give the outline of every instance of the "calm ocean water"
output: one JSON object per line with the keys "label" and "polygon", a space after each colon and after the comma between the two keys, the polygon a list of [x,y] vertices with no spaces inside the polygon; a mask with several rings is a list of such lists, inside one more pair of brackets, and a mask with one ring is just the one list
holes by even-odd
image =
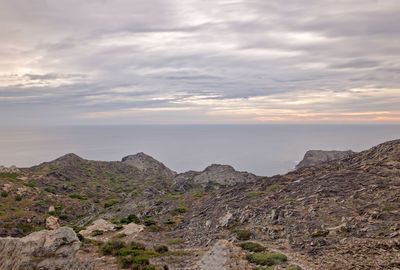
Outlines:
{"label": "calm ocean water", "polygon": [[238,170],[245,170],[260,175],[268,175],[281,174],[291,170],[308,149],[337,150],[349,150],[360,151],[385,141],[400,138],[400,125],[196,125],[166,126],[124,126],[66,127],[0,128],[0,165],[15,165],[22,167],[35,165],[45,161],[49,161],[67,153],[75,153],[84,158],[98,160],[119,160],[126,155],[144,152],[163,162],[168,167],[179,172],[190,170],[202,170],[211,163],[228,164],[233,166]]}

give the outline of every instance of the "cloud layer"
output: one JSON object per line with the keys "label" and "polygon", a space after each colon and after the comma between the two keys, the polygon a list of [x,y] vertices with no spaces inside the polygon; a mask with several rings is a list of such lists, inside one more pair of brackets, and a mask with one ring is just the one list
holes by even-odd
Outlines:
{"label": "cloud layer", "polygon": [[56,1],[34,0],[17,1],[7,0],[0,3],[0,124],[7,124],[79,124],[207,123],[304,122],[400,122],[400,3],[396,0],[334,0],[283,1],[239,0],[164,0],[132,1],[124,0]]}

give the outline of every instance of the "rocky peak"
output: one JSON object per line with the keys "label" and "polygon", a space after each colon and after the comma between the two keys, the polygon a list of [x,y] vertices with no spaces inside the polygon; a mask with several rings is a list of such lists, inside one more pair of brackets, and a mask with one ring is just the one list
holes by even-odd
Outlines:
{"label": "rocky peak", "polygon": [[171,170],[162,163],[158,161],[152,157],[142,152],[141,152],[134,155],[129,155],[123,158],[122,159],[122,163],[133,166],[142,171],[165,176],[170,177],[174,177],[177,173]]}
{"label": "rocky peak", "polygon": [[314,150],[310,150],[305,153],[303,160],[296,166],[296,170],[305,167],[310,167],[318,165],[322,163],[337,159],[346,158],[356,153],[350,150],[344,151],[334,151]]}
{"label": "rocky peak", "polygon": [[14,165],[9,167],[1,166],[0,167],[0,173],[17,173],[21,171]]}
{"label": "rocky peak", "polygon": [[211,182],[216,183],[221,185],[230,186],[240,183],[251,182],[255,182],[257,178],[255,175],[245,172],[236,171],[233,167],[228,165],[213,164],[208,166],[205,170],[194,176],[193,181],[196,183],[207,183]]}
{"label": "rocky peak", "polygon": [[41,166],[68,166],[73,165],[84,162],[86,160],[73,153],[68,153],[70,154],[66,154],[52,161],[41,164]]}

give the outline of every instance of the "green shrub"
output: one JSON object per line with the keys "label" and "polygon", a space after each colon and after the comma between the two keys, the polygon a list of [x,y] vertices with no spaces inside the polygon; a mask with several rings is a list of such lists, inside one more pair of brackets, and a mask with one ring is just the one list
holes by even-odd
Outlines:
{"label": "green shrub", "polygon": [[87,200],[88,198],[88,196],[84,194],[78,194],[74,193],[74,194],[69,195],[70,198],[82,200]]}
{"label": "green shrub", "polygon": [[142,270],[155,270],[156,269],[155,266],[151,265],[147,265],[143,267],[142,266]]}
{"label": "green shrub", "polygon": [[22,200],[22,196],[18,194],[14,197],[15,201],[21,201]]}
{"label": "green shrub", "polygon": [[157,207],[158,206],[164,203],[166,201],[162,200],[159,200],[154,203]]}
{"label": "green shrub", "polygon": [[171,245],[183,243],[185,241],[182,239],[171,239],[167,241],[167,244]]}
{"label": "green shrub", "polygon": [[123,225],[121,224],[116,224],[114,227],[115,230],[121,230],[123,227]]}
{"label": "green shrub", "polygon": [[122,238],[128,236],[124,233],[119,233],[114,237],[118,238]]}
{"label": "green shrub", "polygon": [[167,225],[173,225],[177,223],[175,221],[171,219],[168,219],[164,221],[164,224]]}
{"label": "green shrub", "polygon": [[288,270],[301,270],[303,269],[299,266],[289,266],[285,269]]}
{"label": "green shrub", "polygon": [[149,231],[154,232],[158,232],[162,231],[162,228],[156,225],[151,225],[147,227]]}
{"label": "green shrub", "polygon": [[108,208],[116,204],[120,203],[120,200],[116,199],[109,199],[111,200],[106,201],[104,205],[105,208]]}
{"label": "green shrub", "polygon": [[383,207],[382,210],[383,211],[392,211],[396,209],[396,206],[385,206],[387,207]]}
{"label": "green shrub", "polygon": [[199,197],[197,198],[203,197],[203,192],[193,192],[190,194],[194,197]]}
{"label": "green shrub", "polygon": [[128,224],[132,222],[138,224],[140,223],[140,219],[134,214],[129,215],[128,217],[124,218],[123,217],[124,221],[125,222],[122,222],[122,220],[122,218],[120,222],[122,223],[126,223]]}
{"label": "green shrub", "polygon": [[104,231],[102,230],[94,230],[93,232],[92,230],[91,236],[93,237],[97,236],[105,234],[104,233]]}
{"label": "green shrub", "polygon": [[320,231],[313,232],[311,235],[311,237],[315,238],[316,237],[323,237],[325,236],[330,232],[326,231],[318,230]]}
{"label": "green shrub", "polygon": [[144,250],[146,249],[145,245],[139,242],[132,241],[129,245],[130,249],[135,250]]}
{"label": "green shrub", "polygon": [[287,257],[285,255],[278,253],[271,253],[267,254],[261,253],[253,253],[255,254],[250,254],[246,256],[246,259],[251,262],[255,264],[261,265],[265,265],[269,266],[281,263],[287,261]]}
{"label": "green shrub", "polygon": [[8,197],[8,192],[3,190],[1,193],[1,197],[5,197],[3,198]]}
{"label": "green shrub", "polygon": [[117,261],[118,263],[121,267],[122,268],[129,268],[133,263],[133,257],[119,257]]}
{"label": "green shrub", "polygon": [[186,207],[179,207],[169,212],[173,215],[176,215],[181,213],[185,213],[188,212],[188,208]]}
{"label": "green shrub", "polygon": [[135,264],[142,265],[149,265],[149,258],[151,258],[147,255],[144,254],[140,255],[133,257],[133,261]]}
{"label": "green shrub", "polygon": [[278,189],[284,187],[282,185],[274,184],[275,185],[271,185],[266,188],[266,192],[272,191],[273,190]]}
{"label": "green shrub", "polygon": [[68,218],[67,214],[63,213],[62,212],[59,216],[60,219],[65,220]]}
{"label": "green shrub", "polygon": [[235,231],[235,232],[237,236],[237,239],[242,241],[249,240],[251,238],[252,234],[250,231],[244,230],[239,230]]}
{"label": "green shrub", "polygon": [[46,187],[44,190],[50,193],[55,194],[56,194],[56,188],[52,186],[48,186],[50,187]]}
{"label": "green shrub", "polygon": [[174,193],[176,194],[170,194],[172,193],[168,194],[167,193],[166,198],[170,199],[174,199],[175,201],[175,199],[179,199],[181,195],[179,194]]}
{"label": "green shrub", "polygon": [[29,180],[28,182],[24,183],[24,185],[32,188],[36,186],[36,180],[34,179]]}
{"label": "green shrub", "polygon": [[167,250],[169,250],[167,246],[163,245],[159,245],[161,246],[154,246],[154,250],[159,253],[164,253],[169,251]]}
{"label": "green shrub", "polygon": [[266,248],[259,244],[254,242],[244,242],[237,245],[244,249],[248,251],[255,252],[261,252],[266,250]]}
{"label": "green shrub", "polygon": [[149,218],[146,218],[144,221],[144,225],[147,226],[155,225],[156,223],[153,219]]}
{"label": "green shrub", "polygon": [[116,240],[112,240],[102,245],[99,250],[101,254],[106,255],[112,255],[118,250],[122,248],[126,247],[126,245],[124,242]]}

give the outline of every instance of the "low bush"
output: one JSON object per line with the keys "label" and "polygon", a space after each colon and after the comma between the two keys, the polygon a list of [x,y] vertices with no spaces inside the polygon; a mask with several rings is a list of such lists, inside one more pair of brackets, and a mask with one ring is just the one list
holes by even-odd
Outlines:
{"label": "low bush", "polygon": [[14,197],[15,201],[21,201],[22,200],[22,196],[18,194]]}
{"label": "low bush", "polygon": [[237,245],[244,249],[251,252],[261,252],[266,250],[267,249],[263,246],[257,243],[253,242],[244,242]]}
{"label": "low bush", "polygon": [[94,230],[93,232],[92,230],[91,236],[93,237],[97,236],[105,234],[104,233],[104,231],[102,230]]}
{"label": "low bush", "polygon": [[105,208],[108,208],[116,204],[120,203],[120,200],[116,199],[109,199],[111,200],[106,201],[104,205]]}
{"label": "low bush", "polygon": [[244,230],[236,230],[235,232],[237,236],[237,239],[242,241],[249,240],[251,238],[252,234],[250,231]]}
{"label": "low bush", "polygon": [[299,266],[289,266],[285,269],[288,270],[301,270],[303,269]]}
{"label": "low bush", "polygon": [[117,251],[122,248],[126,247],[126,245],[124,242],[116,240],[112,240],[104,244],[100,247],[99,252],[104,255],[112,255]]}
{"label": "low bush", "polygon": [[144,250],[146,249],[145,245],[139,242],[132,241],[129,245],[130,249],[137,250]]}
{"label": "low bush", "polygon": [[54,194],[56,194],[56,188],[52,186],[49,186],[44,189],[47,193],[48,192]]}
{"label": "low bush", "polygon": [[167,225],[173,225],[177,223],[175,221],[171,219],[168,219],[164,221],[164,224]]}
{"label": "low bush", "polygon": [[88,199],[88,196],[84,194],[80,194],[74,193],[68,196],[73,199],[86,200]]}
{"label": "low bush", "polygon": [[154,246],[154,250],[159,253],[164,253],[169,251],[167,250],[169,250],[167,246],[163,245],[159,245],[161,246]]}
{"label": "low bush", "polygon": [[260,265],[265,265],[269,266],[279,264],[279,263],[287,261],[287,257],[285,255],[278,253],[267,253],[269,254],[261,253],[253,253],[255,254],[250,254],[246,256],[246,259],[250,262]]}
{"label": "low bush", "polygon": [[167,244],[172,245],[184,243],[184,240],[182,239],[176,238],[178,239],[171,239],[167,241]]}
{"label": "low bush", "polygon": [[144,221],[144,225],[147,226],[155,225],[156,224],[156,220],[155,222],[154,220],[150,218],[146,218]]}
{"label": "low bush", "polygon": [[8,197],[8,192],[6,191],[2,191],[1,193],[1,197],[5,197],[3,198]]}
{"label": "low bush", "polygon": [[188,212],[188,208],[186,207],[179,207],[169,212],[173,215],[175,215]]}

